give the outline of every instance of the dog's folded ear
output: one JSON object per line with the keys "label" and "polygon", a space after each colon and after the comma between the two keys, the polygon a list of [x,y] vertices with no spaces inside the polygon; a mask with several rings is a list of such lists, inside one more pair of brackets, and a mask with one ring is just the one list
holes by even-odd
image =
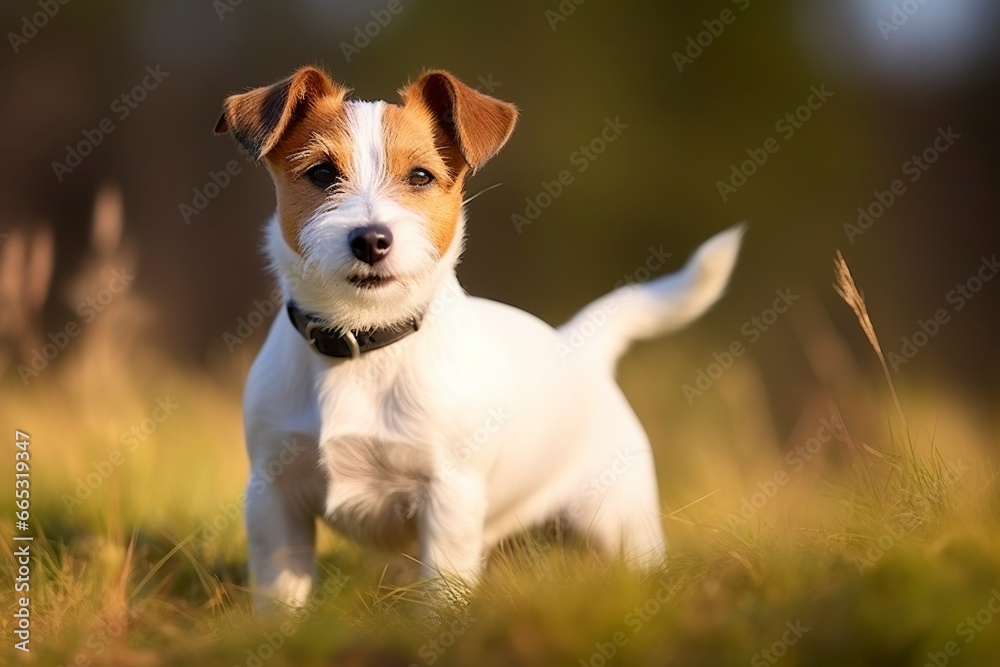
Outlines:
{"label": "dog's folded ear", "polygon": [[224,102],[222,114],[215,128],[216,135],[231,132],[236,140],[257,160],[262,159],[277,146],[281,139],[314,103],[319,99],[332,96],[342,100],[348,90],[331,81],[327,74],[316,67],[306,66],[296,71],[293,75],[272,85],[229,96]]}
{"label": "dog's folded ear", "polygon": [[518,116],[517,108],[513,105],[481,93],[463,83],[447,71],[433,70],[424,73],[419,79],[400,92],[406,104],[421,104],[431,113],[437,125],[439,142],[456,148],[462,159],[473,171],[481,167],[501,149],[512,133]]}

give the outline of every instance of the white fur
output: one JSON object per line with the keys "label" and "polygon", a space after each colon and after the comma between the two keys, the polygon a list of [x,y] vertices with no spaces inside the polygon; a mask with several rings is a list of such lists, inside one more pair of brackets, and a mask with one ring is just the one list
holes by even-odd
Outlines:
{"label": "white fur", "polygon": [[[653,460],[644,431],[613,378],[614,362],[631,340],[660,334],[695,319],[721,295],[736,258],[741,232],[736,228],[709,240],[679,274],[613,292],[558,330],[517,308],[465,295],[453,273],[462,247],[463,220],[448,252],[440,258],[425,235],[421,212],[404,209],[386,194],[377,105],[352,107],[352,132],[364,175],[337,209],[319,211],[302,231],[303,258],[284,242],[276,219],[269,224],[267,250],[287,296],[339,326],[354,328],[399,322],[424,311],[419,332],[355,360],[332,359],[316,353],[282,315],[277,317],[248,377],[244,401],[245,425],[252,470],[246,509],[252,575],[259,609],[274,601],[299,606],[306,600],[314,575],[315,518],[322,517],[344,533],[363,541],[401,550],[416,538],[426,575],[451,574],[474,584],[490,546],[521,529],[559,516],[609,554],[620,554],[642,565],[660,564],[665,554]],[[395,239],[388,258],[375,267],[405,278],[375,291],[355,289],[345,278],[360,268],[346,245],[349,230],[372,219],[390,225]],[[603,326],[589,326],[590,336],[577,335],[597,310],[606,315]]]}
{"label": "white fur", "polygon": [[[349,101],[347,105],[349,123],[348,132],[353,144],[354,177],[343,186],[343,191],[329,207],[317,210],[301,230],[302,257],[284,243],[278,225],[268,227],[266,248],[273,267],[287,294],[305,309],[346,329],[390,326],[418,315],[430,300],[437,285],[452,269],[462,250],[464,219],[460,219],[454,242],[442,260],[426,232],[426,222],[419,212],[402,207],[392,198],[381,123],[385,103]],[[393,250],[377,267],[369,267],[352,256],[347,239],[352,229],[374,221],[386,224],[394,236]],[[392,274],[397,281],[376,291],[362,291],[346,280],[352,275],[371,273]]]}

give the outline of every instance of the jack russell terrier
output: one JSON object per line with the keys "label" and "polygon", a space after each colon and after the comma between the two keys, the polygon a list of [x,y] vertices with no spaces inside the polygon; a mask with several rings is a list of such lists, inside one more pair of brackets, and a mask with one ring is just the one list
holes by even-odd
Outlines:
{"label": "jack russell terrier", "polygon": [[613,290],[557,329],[512,306],[466,295],[454,274],[466,235],[463,192],[468,178],[498,152],[512,133],[518,113],[513,105],[479,93],[446,71],[429,71],[401,91],[402,104],[348,100],[348,91],[317,68],[304,66],[282,82],[227,97],[215,133],[230,133],[256,160],[264,160],[276,186],[277,210],[266,229],[266,250],[287,302],[287,312],[275,320],[245,384],[244,418],[251,473],[245,500],[251,575],[257,608],[305,604],[315,577],[314,545],[317,516],[356,540],[398,550],[417,541],[425,576],[450,576],[473,585],[490,547],[522,529],[556,518],[588,537],[599,550],[645,567],[662,563],[666,552],[653,459],[648,438],[614,378],[615,363],[631,342],[677,330],[702,314],[721,296],[736,261],[743,228],[725,230],[705,243],[679,273]]}

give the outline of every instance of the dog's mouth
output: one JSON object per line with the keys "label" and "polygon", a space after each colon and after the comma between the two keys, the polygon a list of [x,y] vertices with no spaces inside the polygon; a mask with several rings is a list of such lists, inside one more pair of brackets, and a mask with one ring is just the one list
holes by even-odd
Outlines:
{"label": "dog's mouth", "polygon": [[390,276],[374,275],[363,276],[359,275],[354,275],[347,278],[351,284],[360,289],[375,289],[389,284],[393,282],[394,278]]}

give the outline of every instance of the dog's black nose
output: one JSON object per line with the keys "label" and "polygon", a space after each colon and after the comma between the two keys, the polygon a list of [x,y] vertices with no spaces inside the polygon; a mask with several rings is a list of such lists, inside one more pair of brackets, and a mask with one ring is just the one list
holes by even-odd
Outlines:
{"label": "dog's black nose", "polygon": [[392,242],[392,233],[386,225],[378,223],[374,223],[369,225],[352,230],[349,235],[348,240],[354,256],[372,266],[386,257],[390,250]]}

